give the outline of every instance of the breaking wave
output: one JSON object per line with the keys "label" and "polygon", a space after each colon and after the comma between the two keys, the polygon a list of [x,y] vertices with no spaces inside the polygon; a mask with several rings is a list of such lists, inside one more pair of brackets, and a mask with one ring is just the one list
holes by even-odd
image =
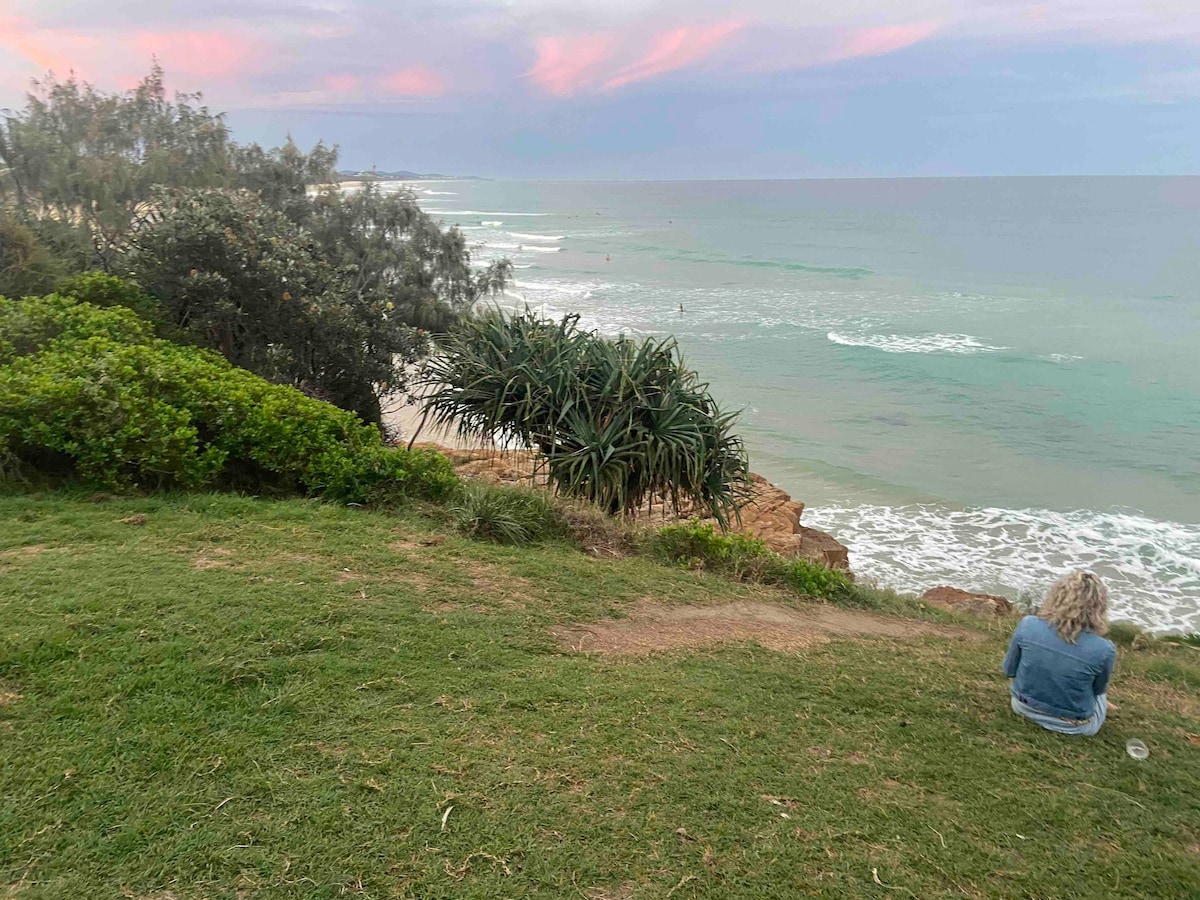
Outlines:
{"label": "breaking wave", "polygon": [[844,346],[869,348],[891,353],[936,353],[969,354],[1004,351],[1009,348],[986,345],[970,335],[960,334],[935,334],[920,336],[912,336],[893,334],[846,334],[832,331],[827,334],[828,341]]}
{"label": "breaking wave", "polygon": [[829,531],[850,548],[853,570],[898,590],[919,591],[943,584],[1005,595],[1038,599],[1056,578],[1080,567],[1097,572],[1109,587],[1111,617],[1130,620],[1157,631],[1200,631],[1200,525],[1155,520],[1137,513],[1114,511],[975,508],[957,510],[931,505],[881,506],[867,504],[847,507],[825,506],[805,510],[804,523]]}

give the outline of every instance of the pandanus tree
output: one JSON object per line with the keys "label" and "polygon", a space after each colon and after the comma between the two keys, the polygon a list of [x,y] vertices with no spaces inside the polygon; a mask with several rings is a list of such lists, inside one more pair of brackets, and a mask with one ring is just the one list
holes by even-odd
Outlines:
{"label": "pandanus tree", "polygon": [[426,369],[424,411],[435,425],[456,429],[459,435],[496,439],[532,448],[542,454],[549,483],[562,495],[587,499],[614,513],[628,513],[659,500],[678,510],[685,503],[716,518],[724,526],[735,516],[749,476],[743,443],[732,430],[737,414],[722,412],[696,373],[685,366],[674,339],[608,339],[579,327],[578,315],[555,322],[531,314],[492,310],[463,322],[441,344]]}

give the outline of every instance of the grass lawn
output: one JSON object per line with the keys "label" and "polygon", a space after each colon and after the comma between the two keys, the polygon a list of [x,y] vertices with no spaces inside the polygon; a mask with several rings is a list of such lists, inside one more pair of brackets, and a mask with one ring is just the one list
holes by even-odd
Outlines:
{"label": "grass lawn", "polygon": [[[786,594],[635,560],[601,561],[564,547],[502,548],[453,537],[430,521],[298,501],[259,501],[219,494],[95,502],[52,495],[0,497],[0,895],[23,898],[466,897],[688,898],[693,897],[1200,897],[1200,652],[1186,646],[1122,652],[1110,697],[1120,706],[1096,739],[1056,737],[1012,716],[999,666],[1010,624],[951,637],[837,639],[782,653],[748,643],[640,657],[564,653],[549,627],[622,615],[647,597],[669,605],[761,600],[804,608]],[[1145,763],[1127,757],[1123,743],[1136,735],[1152,749]],[[139,512],[147,517],[142,527],[118,521]]]}

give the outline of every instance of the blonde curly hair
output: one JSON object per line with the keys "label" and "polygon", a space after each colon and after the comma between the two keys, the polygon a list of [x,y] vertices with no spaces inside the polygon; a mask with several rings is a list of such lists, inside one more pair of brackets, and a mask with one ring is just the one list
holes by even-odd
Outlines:
{"label": "blonde curly hair", "polygon": [[1108,592],[1100,578],[1092,572],[1076,571],[1061,578],[1051,586],[1038,612],[1037,616],[1054,627],[1062,639],[1073,644],[1081,632],[1087,630],[1103,636],[1108,630]]}

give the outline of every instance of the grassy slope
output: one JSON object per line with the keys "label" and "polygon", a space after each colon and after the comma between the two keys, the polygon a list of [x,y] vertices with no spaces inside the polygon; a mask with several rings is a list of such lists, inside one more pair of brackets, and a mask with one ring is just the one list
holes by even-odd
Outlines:
{"label": "grassy slope", "polygon": [[[548,624],[613,615],[639,597],[691,603],[783,595],[635,560],[601,562],[564,548],[504,549],[451,538],[434,547],[429,523],[299,501],[273,502],[207,495],[94,504],[62,498],[0,497],[0,604],[0,896],[44,897],[435,897],[1098,896],[1183,896],[1200,892],[1200,750],[1186,736],[1200,730],[1200,654],[1186,648],[1123,654],[1112,698],[1122,706],[1097,739],[1071,740],[1040,731],[1010,715],[998,666],[1005,636],[998,630],[985,641],[835,642],[789,656],[746,645],[636,661],[563,655],[545,632]],[[1136,734],[1152,748],[1145,764],[1127,758],[1122,743]],[[116,522],[135,511],[148,514],[145,528]]]}

